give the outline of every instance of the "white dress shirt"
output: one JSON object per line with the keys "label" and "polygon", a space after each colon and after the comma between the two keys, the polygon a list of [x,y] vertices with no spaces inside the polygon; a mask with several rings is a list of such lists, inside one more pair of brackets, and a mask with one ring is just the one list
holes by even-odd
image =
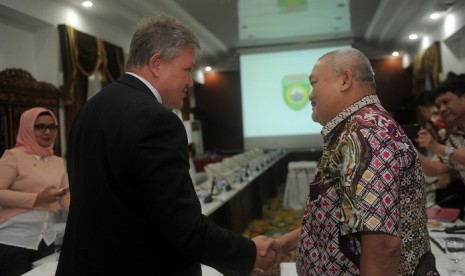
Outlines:
{"label": "white dress shirt", "polygon": [[126,72],[126,74],[129,74],[137,78],[143,82],[151,91],[155,96],[160,103],[162,103],[162,99],[161,96],[157,90],[146,80],[140,76],[132,72]]}

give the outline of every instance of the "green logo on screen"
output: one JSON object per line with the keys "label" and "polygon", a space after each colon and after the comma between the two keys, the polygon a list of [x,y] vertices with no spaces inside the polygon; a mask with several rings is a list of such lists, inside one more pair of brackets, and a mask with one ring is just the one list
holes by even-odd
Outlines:
{"label": "green logo on screen", "polygon": [[301,110],[306,107],[309,102],[309,98],[311,91],[311,87],[309,83],[307,75],[303,74],[295,74],[293,75],[287,75],[283,78],[282,82],[283,96],[285,102],[287,106],[296,111]]}

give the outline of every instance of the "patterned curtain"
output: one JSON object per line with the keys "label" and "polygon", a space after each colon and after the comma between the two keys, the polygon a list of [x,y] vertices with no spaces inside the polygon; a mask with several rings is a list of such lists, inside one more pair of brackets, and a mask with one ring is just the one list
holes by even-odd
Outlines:
{"label": "patterned curtain", "polygon": [[64,99],[66,123],[66,132],[68,135],[73,119],[87,99],[88,78],[96,72],[99,76],[103,86],[108,84],[124,73],[124,55],[122,47],[116,46],[101,39],[76,30],[66,25],[58,25],[63,72],[64,84],[63,90],[64,94]]}

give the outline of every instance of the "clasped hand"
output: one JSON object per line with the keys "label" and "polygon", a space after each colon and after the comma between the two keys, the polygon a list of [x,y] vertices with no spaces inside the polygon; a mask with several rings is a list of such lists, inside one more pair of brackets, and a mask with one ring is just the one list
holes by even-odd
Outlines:
{"label": "clasped hand", "polygon": [[269,238],[261,235],[251,239],[255,242],[257,250],[256,261],[255,260],[254,270],[255,272],[262,273],[276,263],[280,262],[282,255],[282,250],[279,242],[272,238]]}

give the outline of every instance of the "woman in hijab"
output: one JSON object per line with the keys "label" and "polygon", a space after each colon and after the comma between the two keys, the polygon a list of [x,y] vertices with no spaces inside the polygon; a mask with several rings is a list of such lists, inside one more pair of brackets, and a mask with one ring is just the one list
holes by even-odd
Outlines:
{"label": "woman in hijab", "polygon": [[53,145],[57,136],[58,122],[53,112],[44,108],[38,107],[27,110],[21,115],[19,128],[15,147],[5,151],[0,160],[0,275],[5,276],[21,275],[32,269],[32,262],[53,253],[56,233],[53,227],[56,220],[59,204],[68,212],[70,199],[68,187],[68,179],[64,164],[63,159],[53,154]]}

